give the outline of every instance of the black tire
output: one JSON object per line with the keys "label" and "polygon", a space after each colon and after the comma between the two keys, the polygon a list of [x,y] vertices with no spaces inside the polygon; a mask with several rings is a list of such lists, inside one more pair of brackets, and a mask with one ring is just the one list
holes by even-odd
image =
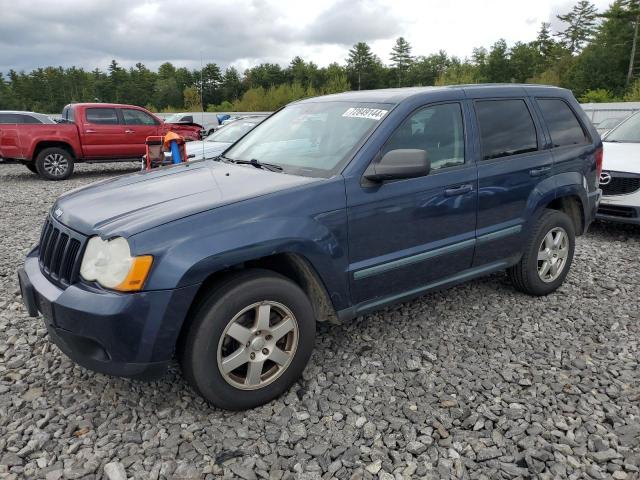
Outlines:
{"label": "black tire", "polygon": [[68,151],[57,147],[50,147],[42,150],[36,157],[35,165],[37,173],[42,177],[49,180],[64,180],[70,177],[74,169],[74,158]]}
{"label": "black tire", "polygon": [[[573,222],[564,212],[547,209],[542,214],[534,226],[520,262],[507,270],[511,281],[517,290],[535,296],[543,296],[553,292],[561,286],[570,270],[575,248],[575,228]],[[545,260],[538,260],[538,254],[544,240],[551,231],[557,233],[562,230],[566,233],[567,245],[566,257],[556,278],[543,280],[539,271],[539,267],[543,268]]]}
{"label": "black tire", "polygon": [[33,173],[38,173],[38,172],[34,163],[32,162],[28,163],[26,163],[24,164],[27,169]]}
{"label": "black tire", "polygon": [[[315,319],[311,303],[300,287],[285,277],[271,271],[255,269],[242,272],[231,276],[200,304],[178,351],[178,355],[185,378],[211,405],[230,410],[242,410],[255,407],[271,401],[287,390],[301,375],[312,353],[315,339]],[[218,354],[229,339],[224,333],[238,313],[259,302],[276,302],[284,306],[292,313],[297,324],[297,344],[285,368],[280,369],[275,363],[270,367],[280,371],[269,383],[251,390],[246,390],[233,385],[221,371]],[[268,348],[255,350],[247,341],[245,348],[239,343],[231,347],[231,352],[245,351],[247,355],[268,351]],[[244,370],[248,380],[250,363],[244,363],[233,372]],[[259,370],[268,376],[270,364],[268,360]]]}

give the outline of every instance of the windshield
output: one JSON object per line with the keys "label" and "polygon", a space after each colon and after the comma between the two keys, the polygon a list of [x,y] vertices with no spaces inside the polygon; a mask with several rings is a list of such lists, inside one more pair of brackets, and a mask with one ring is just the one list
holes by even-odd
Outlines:
{"label": "windshield", "polygon": [[640,142],[640,114],[636,114],[625,121],[607,135],[604,140],[608,142],[623,142],[636,143]]}
{"label": "windshield", "polygon": [[251,122],[239,120],[225,126],[207,137],[204,141],[211,142],[219,142],[232,143],[239,139],[246,133],[255,127],[260,122]]}
{"label": "windshield", "polygon": [[165,118],[165,122],[168,123],[175,123],[180,122],[182,118],[185,115],[181,114],[173,114]]}
{"label": "windshield", "polygon": [[288,173],[312,176],[328,177],[334,174],[340,169],[370,132],[375,128],[388,112],[391,106],[386,104],[367,104],[337,101],[333,102],[303,103],[290,105],[267,119],[238,142],[225,153],[225,157],[231,160],[252,160],[279,165]]}

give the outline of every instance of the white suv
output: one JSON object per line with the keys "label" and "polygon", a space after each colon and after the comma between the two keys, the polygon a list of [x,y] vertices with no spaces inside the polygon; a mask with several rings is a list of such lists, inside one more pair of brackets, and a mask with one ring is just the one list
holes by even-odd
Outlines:
{"label": "white suv", "polygon": [[597,218],[619,222],[640,224],[640,112],[630,117],[608,133],[603,140],[604,151],[603,170],[599,180],[603,195],[597,214]]}

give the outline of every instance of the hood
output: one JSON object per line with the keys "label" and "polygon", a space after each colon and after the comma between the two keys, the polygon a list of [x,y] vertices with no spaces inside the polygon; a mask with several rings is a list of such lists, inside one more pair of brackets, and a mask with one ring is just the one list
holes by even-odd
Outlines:
{"label": "hood", "polygon": [[[187,142],[186,147],[187,155],[194,155],[194,157],[190,157],[190,159],[214,158],[221,154],[232,143],[224,142],[200,141],[195,141],[193,142]],[[204,150],[204,156],[202,155]]]}
{"label": "hood", "polygon": [[603,141],[603,171],[613,171],[633,173],[640,173],[640,143],[625,143],[609,142]]}
{"label": "hood", "polygon": [[117,235],[128,236],[174,220],[228,204],[318,181],[320,179],[271,172],[250,166],[236,165],[210,161],[176,165],[114,178],[86,186],[69,192],[58,199],[52,209],[55,218],[68,227],[86,235],[97,234],[107,237]]}

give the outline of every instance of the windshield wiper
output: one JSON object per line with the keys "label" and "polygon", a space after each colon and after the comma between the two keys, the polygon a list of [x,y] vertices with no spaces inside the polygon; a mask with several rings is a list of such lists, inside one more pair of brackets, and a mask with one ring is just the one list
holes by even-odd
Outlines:
{"label": "windshield wiper", "polygon": [[256,159],[247,160],[231,159],[227,157],[221,156],[220,158],[233,163],[238,164],[244,164],[251,165],[257,168],[263,169],[276,172],[280,172],[284,170],[280,165],[262,162]]}

